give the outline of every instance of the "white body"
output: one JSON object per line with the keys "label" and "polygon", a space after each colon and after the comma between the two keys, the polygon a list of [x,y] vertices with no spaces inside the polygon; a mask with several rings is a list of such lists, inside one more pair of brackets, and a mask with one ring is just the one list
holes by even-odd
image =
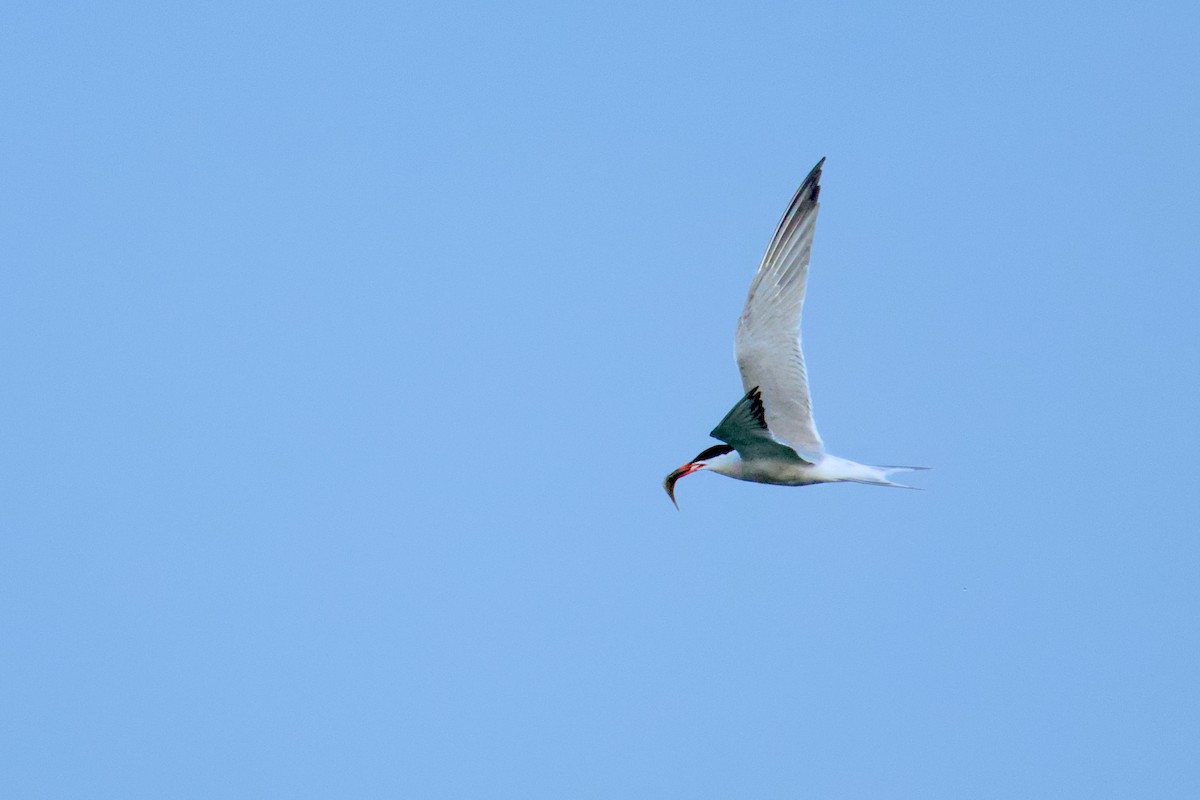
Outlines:
{"label": "white body", "polygon": [[886,478],[889,472],[906,471],[913,468],[882,468],[862,464],[825,453],[816,463],[810,463],[759,458],[746,461],[735,451],[706,461],[705,468],[722,475],[746,481],[781,485],[796,486],[836,482],[852,482],[899,486]]}

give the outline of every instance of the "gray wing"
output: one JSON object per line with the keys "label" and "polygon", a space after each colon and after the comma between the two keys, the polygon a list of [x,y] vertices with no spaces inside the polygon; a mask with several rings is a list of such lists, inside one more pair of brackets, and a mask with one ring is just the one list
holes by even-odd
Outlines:
{"label": "gray wing", "polygon": [[818,207],[819,183],[825,158],[820,160],[801,184],[779,223],[751,285],[745,306],[739,320],[736,338],[736,358],[746,392],[757,387],[761,393],[765,410],[765,421],[775,439],[789,445],[801,454],[816,455],[823,452],[823,444],[813,421],[807,378],[800,340],[800,322]]}
{"label": "gray wing", "polygon": [[745,462],[758,459],[780,461],[809,463],[799,456],[794,449],[776,440],[768,429],[761,392],[756,386],[748,392],[730,411],[710,434],[735,448]]}

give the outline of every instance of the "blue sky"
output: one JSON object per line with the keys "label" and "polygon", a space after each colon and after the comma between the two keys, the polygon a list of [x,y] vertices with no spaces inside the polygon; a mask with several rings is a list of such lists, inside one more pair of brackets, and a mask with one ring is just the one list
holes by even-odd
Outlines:
{"label": "blue sky", "polygon": [[[1195,797],[1200,791],[1199,503],[1195,483],[1200,347],[1197,215],[1200,11],[1181,4],[836,5],[252,4],[17,4],[0,27],[0,98],[6,111],[0,162],[0,394],[8,423],[0,428],[0,792],[4,797],[1049,798]],[[828,157],[804,325],[817,420],[831,452],[868,463],[929,464],[921,493],[842,485],[783,490],[702,474],[679,483],[680,513],[663,495],[661,477],[711,443],[706,434],[741,394],[731,349],[735,321],[758,259],[792,190],[820,156]]]}

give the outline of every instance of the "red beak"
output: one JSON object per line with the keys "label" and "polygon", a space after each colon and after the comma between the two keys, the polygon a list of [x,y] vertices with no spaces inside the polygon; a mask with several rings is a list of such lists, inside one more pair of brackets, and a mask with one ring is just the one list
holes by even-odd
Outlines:
{"label": "red beak", "polygon": [[680,467],[669,474],[664,481],[664,487],[671,500],[679,510],[679,507],[674,495],[674,488],[678,479],[698,470],[702,468],[703,464],[699,462],[691,462]]}

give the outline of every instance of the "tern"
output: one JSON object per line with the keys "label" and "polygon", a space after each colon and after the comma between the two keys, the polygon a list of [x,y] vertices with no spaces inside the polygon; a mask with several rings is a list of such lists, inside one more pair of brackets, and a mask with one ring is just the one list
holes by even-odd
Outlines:
{"label": "tern", "polygon": [[737,326],[735,353],[745,394],[710,434],[723,443],[708,448],[664,478],[664,489],[678,509],[674,487],[682,477],[704,470],[746,481],[791,486],[838,482],[850,482],[915,489],[889,480],[890,474],[927,468],[865,465],[828,454],[815,426],[800,336],[800,323],[816,221],[823,157],[805,178],[783,214],[754,277]]}

